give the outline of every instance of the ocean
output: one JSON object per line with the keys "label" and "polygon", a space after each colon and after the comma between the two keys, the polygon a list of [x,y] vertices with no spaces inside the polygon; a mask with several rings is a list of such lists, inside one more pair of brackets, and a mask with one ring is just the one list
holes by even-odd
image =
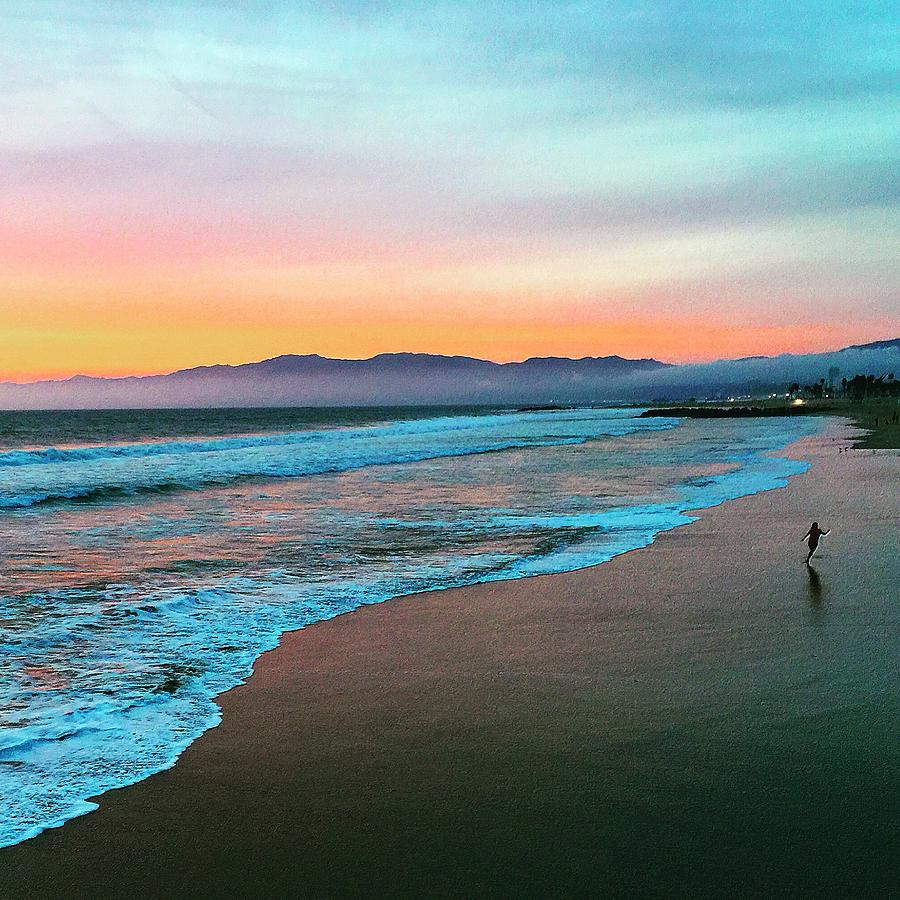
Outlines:
{"label": "ocean", "polygon": [[776,452],[821,426],[816,418],[720,420],[639,419],[635,409],[513,410],[456,408],[58,412],[0,413],[0,846],[12,845],[96,808],[90,798],[169,768],[192,741],[220,721],[215,696],[248,678],[254,661],[286,632],[360,607],[427,590],[565,571],[593,565],[650,543],[656,534],[693,520],[690,511],[785,484],[808,466]]}

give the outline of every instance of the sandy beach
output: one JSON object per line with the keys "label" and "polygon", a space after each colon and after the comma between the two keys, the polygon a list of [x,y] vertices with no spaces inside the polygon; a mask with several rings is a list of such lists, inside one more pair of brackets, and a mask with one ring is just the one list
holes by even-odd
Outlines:
{"label": "sandy beach", "polygon": [[[695,523],[658,536],[652,545],[583,571],[412,596],[371,607],[285,635],[279,648],[260,658],[250,681],[220,697],[224,722],[192,745],[171,770],[99,798],[100,810],[0,853],[0,897],[451,896],[890,896],[900,882],[900,619],[897,533],[900,456],[894,451],[837,451],[850,443],[848,426],[835,421],[820,435],[793,446],[788,453],[812,461],[811,470],[779,489],[704,510]],[[813,519],[832,529],[810,571],[801,537]]]}

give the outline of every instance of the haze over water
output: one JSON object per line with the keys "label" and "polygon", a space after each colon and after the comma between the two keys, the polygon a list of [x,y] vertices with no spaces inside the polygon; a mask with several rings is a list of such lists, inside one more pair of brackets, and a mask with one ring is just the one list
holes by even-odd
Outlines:
{"label": "haze over water", "polygon": [[87,799],[170,766],[185,747],[220,719],[213,697],[248,677],[252,662],[284,632],[395,596],[454,585],[576,569],[650,543],[657,532],[691,521],[687,511],[784,484],[806,464],[767,454],[818,428],[816,419],[697,421],[635,418],[636,410],[511,411],[459,409],[184,411],[0,415],[0,537],[4,551],[0,592],[0,846],[12,844],[96,807]]}

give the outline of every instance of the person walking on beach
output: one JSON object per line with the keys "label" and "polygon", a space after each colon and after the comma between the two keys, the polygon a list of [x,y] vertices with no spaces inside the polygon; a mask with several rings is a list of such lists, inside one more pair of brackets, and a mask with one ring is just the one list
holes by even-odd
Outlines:
{"label": "person walking on beach", "polygon": [[817,522],[813,522],[808,532],[804,535],[803,540],[808,539],[809,552],[805,561],[808,566],[818,546],[819,538],[830,533],[830,529],[825,530],[821,530]]}

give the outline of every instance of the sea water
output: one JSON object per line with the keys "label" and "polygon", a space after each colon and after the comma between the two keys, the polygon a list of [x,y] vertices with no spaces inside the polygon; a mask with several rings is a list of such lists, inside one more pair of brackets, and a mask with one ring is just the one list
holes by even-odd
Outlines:
{"label": "sea water", "polygon": [[0,846],[11,845],[96,808],[91,798],[171,766],[186,746],[221,719],[214,697],[249,677],[254,660],[285,632],[373,603],[424,590],[573,570],[646,545],[660,532],[693,520],[688,511],[780,486],[807,465],[771,452],[820,427],[814,418],[719,420],[640,419],[632,409],[517,411],[460,409],[184,411],[81,413],[0,413]]}

